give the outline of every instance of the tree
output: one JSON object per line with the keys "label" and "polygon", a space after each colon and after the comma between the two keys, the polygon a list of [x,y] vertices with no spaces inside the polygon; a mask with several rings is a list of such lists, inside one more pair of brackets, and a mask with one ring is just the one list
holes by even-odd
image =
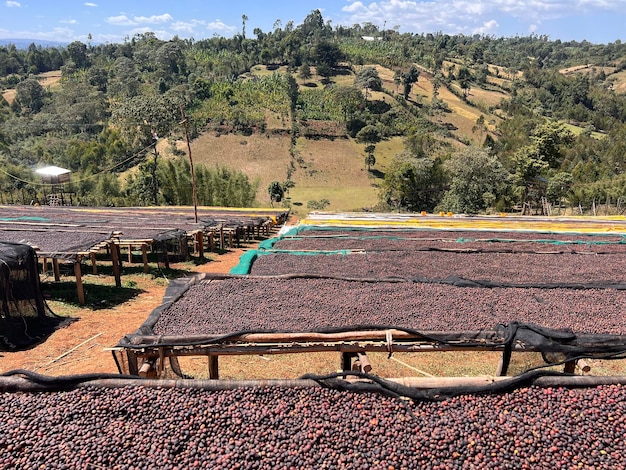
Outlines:
{"label": "tree", "polygon": [[127,100],[114,110],[112,118],[125,133],[129,141],[135,146],[142,148],[154,143],[155,139],[167,136],[174,124],[178,122],[180,111],[180,100],[172,94],[156,95],[157,96],[140,95]]}
{"label": "tree", "polygon": [[268,188],[268,192],[272,206],[273,207],[274,202],[281,202],[284,196],[284,190],[282,185],[277,181],[273,181]]}
{"label": "tree", "polygon": [[309,65],[305,62],[300,66],[298,76],[303,80],[303,84],[305,84],[307,80],[311,78],[312,74]]}
{"label": "tree", "polygon": [[359,88],[365,88],[366,91],[365,96],[366,101],[367,99],[367,90],[370,89],[374,91],[378,91],[382,90],[382,80],[379,75],[377,69],[373,67],[367,67],[360,70],[356,75],[354,81],[354,85]]}
{"label": "tree", "polygon": [[471,85],[472,76],[470,70],[465,67],[461,67],[458,73],[459,84],[463,92],[464,97],[468,96]]}
{"label": "tree", "polygon": [[42,108],[44,104],[45,91],[37,79],[29,78],[17,84],[16,89],[16,101],[22,109],[24,111],[32,113],[38,113]]}
{"label": "tree", "polygon": [[375,148],[376,146],[372,144],[365,146],[366,157],[365,158],[365,163],[367,167],[368,171],[370,171],[372,166],[376,165],[376,159],[374,155]]}
{"label": "tree", "polygon": [[73,62],[77,68],[82,69],[89,67],[89,62],[87,54],[87,46],[83,43],[79,41],[74,41],[67,46],[67,52],[70,58]]}
{"label": "tree", "polygon": [[449,174],[451,179],[450,186],[445,194],[441,205],[444,210],[472,214],[484,212],[491,204],[506,193],[510,180],[510,175],[503,166],[495,155],[491,155],[485,149],[474,147],[469,147],[454,154],[449,160],[444,163],[444,168]]}
{"label": "tree", "polygon": [[413,84],[417,82],[419,77],[420,72],[414,64],[408,71],[402,75],[402,81],[404,89],[403,90],[403,94],[404,98],[408,100],[409,95],[411,92]]}
{"label": "tree", "polygon": [[549,179],[546,194],[549,201],[556,204],[560,207],[564,198],[570,190],[573,184],[573,179],[571,173],[565,172],[559,172]]}
{"label": "tree", "polygon": [[242,38],[245,39],[246,35],[246,23],[249,19],[247,15],[245,14],[243,14],[241,18],[242,18]]}
{"label": "tree", "polygon": [[[562,146],[570,144],[573,140],[573,135],[562,124],[554,122],[547,122],[533,130],[531,138],[532,143],[519,149],[513,156],[513,161],[515,168],[514,180],[521,202],[525,202],[529,199],[537,200],[544,196],[545,186],[545,173],[551,168],[558,168],[563,160]],[[533,187],[535,191],[530,191]]]}
{"label": "tree", "polygon": [[370,144],[374,144],[378,143],[382,139],[382,135],[380,131],[376,126],[372,125],[367,125],[360,130],[356,135],[355,140],[360,143]]}
{"label": "tree", "polygon": [[432,211],[438,202],[443,188],[444,179],[440,159],[420,158],[415,158],[405,152],[396,156],[388,166],[381,187],[381,197],[385,203],[397,209],[403,208],[412,211]]}
{"label": "tree", "polygon": [[316,68],[317,73],[325,82],[329,82],[328,81],[333,72],[332,68],[327,64],[323,63],[324,64],[319,64]]}
{"label": "tree", "polygon": [[340,107],[343,114],[344,122],[347,122],[357,111],[364,101],[362,92],[354,86],[337,86],[333,88],[333,99]]}

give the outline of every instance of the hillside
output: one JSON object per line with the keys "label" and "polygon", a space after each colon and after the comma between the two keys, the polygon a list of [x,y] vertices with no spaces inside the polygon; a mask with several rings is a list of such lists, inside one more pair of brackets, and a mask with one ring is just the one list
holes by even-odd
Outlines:
{"label": "hillside", "polygon": [[[296,216],[303,216],[321,201],[328,200],[325,209],[338,211],[371,210],[379,203],[379,185],[391,159],[404,150],[403,138],[399,136],[384,139],[376,145],[376,163],[370,173],[366,169],[364,146],[346,135],[342,139],[333,136],[310,138],[299,137],[296,148],[301,158],[295,165],[292,180],[295,186],[289,190],[287,202]],[[269,112],[266,119],[267,132],[242,135],[235,133],[222,133],[211,128],[190,143],[194,163],[214,167],[225,166],[239,169],[253,181],[258,182],[257,203],[261,205],[271,204],[267,190],[271,181],[284,181],[291,161],[289,150],[290,138],[285,126]],[[442,139],[455,147],[462,146],[461,142],[480,145],[487,132],[493,132],[500,119],[497,115],[480,111],[497,105],[509,95],[500,87],[489,85],[483,88],[471,88],[466,102],[446,88],[440,88],[438,94],[448,111],[432,117],[433,121],[448,132]],[[370,104],[379,101],[395,107],[396,86],[393,81],[393,71],[379,65],[365,65],[360,68],[374,67],[382,78],[383,88],[380,92],[370,92]],[[422,73],[408,98],[416,104],[428,103],[433,97],[433,83],[431,74]],[[270,70],[264,65],[253,66],[248,77],[265,77],[274,73],[286,73],[284,69]],[[324,88],[321,78],[315,75],[305,83],[299,82],[299,89]],[[349,86],[354,82],[355,73],[333,78],[333,84],[337,86]],[[476,130],[476,122],[483,115],[487,127]],[[176,143],[179,150],[186,151],[186,144],[181,139]]]}
{"label": "hillside", "polygon": [[[516,210],[543,211],[552,206],[594,212],[599,201],[620,211],[626,179],[626,96],[623,92],[626,47],[620,43],[604,45],[555,41],[538,36],[506,38],[436,34],[401,34],[394,30],[378,31],[379,41],[365,41],[359,25],[333,30],[316,10],[303,23],[243,37],[161,41],[152,32],[137,34],[123,44],[86,44],[76,41],[63,48],[30,47],[28,51],[0,46],[0,154],[5,172],[0,175],[0,202],[43,203],[55,188],[42,186],[32,174],[33,168],[50,164],[70,169],[73,182],[62,189],[73,194],[80,205],[185,205],[193,203],[185,133],[189,133],[198,170],[199,203],[207,205],[289,204],[293,210],[387,210],[475,212]],[[475,174],[483,175],[478,183],[471,181]]]}

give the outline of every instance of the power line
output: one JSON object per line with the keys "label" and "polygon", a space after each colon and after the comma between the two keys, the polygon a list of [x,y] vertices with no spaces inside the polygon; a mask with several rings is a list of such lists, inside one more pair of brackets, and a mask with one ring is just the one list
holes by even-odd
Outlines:
{"label": "power line", "polygon": [[[86,176],[77,180],[73,180],[72,183],[77,183],[91,179],[105,172],[109,172],[133,159],[150,148],[156,146],[156,142],[145,147],[126,159],[110,167],[104,169],[98,172],[88,176]],[[0,173],[2,173],[17,181],[19,181],[30,185],[37,186],[53,186],[58,185],[55,183],[44,183],[28,181],[20,178],[16,176],[5,171],[4,169],[0,168]]]}

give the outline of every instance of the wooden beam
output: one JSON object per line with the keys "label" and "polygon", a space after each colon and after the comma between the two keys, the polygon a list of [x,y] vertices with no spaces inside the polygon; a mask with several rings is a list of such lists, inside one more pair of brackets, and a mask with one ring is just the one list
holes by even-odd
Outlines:
{"label": "wooden beam", "polygon": [[79,304],[85,306],[85,297],[83,285],[82,280],[82,276],[80,263],[79,259],[74,262],[74,274],[75,272],[77,291]]}

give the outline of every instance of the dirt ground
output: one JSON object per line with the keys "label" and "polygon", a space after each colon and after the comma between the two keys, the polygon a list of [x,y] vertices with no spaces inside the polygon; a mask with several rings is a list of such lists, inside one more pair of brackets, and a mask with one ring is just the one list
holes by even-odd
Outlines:
{"label": "dirt ground", "polygon": [[[161,304],[166,287],[166,283],[147,282],[138,286],[142,290],[135,298],[111,309],[97,309],[81,308],[72,313],[71,317],[79,319],[56,331],[42,343],[28,350],[15,352],[0,352],[0,373],[16,369],[24,369],[48,375],[64,375],[88,373],[118,373],[111,351],[106,349],[115,346],[124,335],[134,332],[144,321],[152,310]],[[226,273],[239,262],[243,249],[232,249],[226,253],[214,256],[212,261],[193,267],[193,271],[202,272]]]}

